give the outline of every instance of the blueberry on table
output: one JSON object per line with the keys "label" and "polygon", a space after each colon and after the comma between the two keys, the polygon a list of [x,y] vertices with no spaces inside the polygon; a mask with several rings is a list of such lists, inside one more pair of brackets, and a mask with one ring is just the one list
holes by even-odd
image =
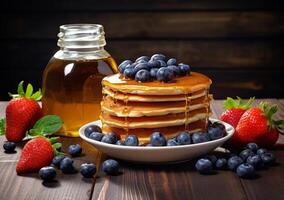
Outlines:
{"label": "blueberry on table", "polygon": [[254,156],[249,156],[247,159],[247,163],[252,165],[255,169],[261,169],[263,167],[263,163],[260,155],[252,155]]}
{"label": "blueberry on table", "polygon": [[256,155],[260,155],[268,152],[268,150],[264,148],[259,148],[261,149],[258,149],[256,153],[258,154]]}
{"label": "blueberry on table", "polygon": [[122,62],[118,67],[119,72],[123,74],[125,69],[128,64],[130,64],[134,63],[130,60],[126,60]]}
{"label": "blueberry on table", "polygon": [[105,160],[102,165],[102,169],[106,174],[111,175],[117,175],[119,172],[119,164],[116,160],[112,159],[107,159],[109,160]]}
{"label": "blueberry on table", "polygon": [[165,137],[159,132],[153,132],[151,136],[150,137],[150,142],[152,145],[153,146],[166,146],[167,142]]}
{"label": "blueberry on table", "polygon": [[215,164],[216,160],[217,162],[217,157],[214,155],[207,155],[202,158],[208,159],[213,163],[211,164]]}
{"label": "blueberry on table", "polygon": [[149,69],[154,68],[160,68],[161,66],[160,67],[160,62],[159,62],[156,60],[150,60],[147,64],[147,65]]}
{"label": "blueberry on table", "polygon": [[151,80],[150,72],[144,69],[142,69],[138,71],[135,76],[135,80],[139,82],[147,82]]}
{"label": "blueberry on table", "polygon": [[102,142],[110,144],[115,144],[117,141],[118,140],[116,135],[113,133],[109,133],[105,135],[104,135],[101,141]]}
{"label": "blueberry on table", "polygon": [[128,135],[125,139],[124,143],[125,143],[126,146],[138,146],[139,144],[138,137],[135,135]]}
{"label": "blueberry on table", "polygon": [[49,166],[45,166],[47,167],[43,167],[39,170],[39,174],[38,172],[40,178],[45,181],[49,181],[53,180],[56,176],[56,171],[53,167]]}
{"label": "blueberry on table", "polygon": [[247,149],[249,149],[255,153],[256,153],[259,148],[257,144],[255,143],[248,143],[246,146]]}
{"label": "blueberry on table", "polygon": [[247,158],[250,156],[253,156],[254,154],[254,152],[250,149],[243,149],[245,150],[241,151],[239,155],[244,161],[248,159]]}
{"label": "blueberry on table", "polygon": [[170,65],[166,67],[171,70],[172,70],[175,76],[179,76],[180,75],[180,71],[179,67],[178,67],[174,65]]}
{"label": "blueberry on table", "polygon": [[80,173],[84,176],[82,177],[89,178],[93,177],[93,176],[96,172],[97,171],[96,166],[95,164],[91,163],[85,163],[81,165],[80,168]]}
{"label": "blueberry on table", "polygon": [[85,136],[88,137],[89,137],[92,132],[100,132],[101,134],[102,131],[100,127],[96,125],[89,125],[91,126],[87,126],[84,131]]}
{"label": "blueberry on table", "polygon": [[177,139],[169,139],[167,142],[167,146],[176,146],[181,145],[175,140]]}
{"label": "blueberry on table", "polygon": [[180,75],[184,76],[190,74],[190,69],[189,65],[181,63],[177,66],[180,68]]}
{"label": "blueberry on table", "polygon": [[151,59],[150,58],[149,56],[142,56],[138,57],[135,61],[135,62],[139,63],[137,62],[143,60],[147,62]]}
{"label": "blueberry on table", "polygon": [[198,172],[202,174],[210,174],[212,172],[213,166],[211,161],[207,159],[202,158],[200,159],[196,162],[195,167]]}
{"label": "blueberry on table", "polygon": [[274,155],[272,153],[268,152],[266,153],[264,153],[260,155],[262,162],[266,165],[271,165],[275,163],[276,159]]}
{"label": "blueberry on table", "polygon": [[208,133],[211,140],[216,140],[221,138],[225,136],[226,132],[225,126],[222,124],[220,123],[216,123],[216,122],[214,123],[209,126],[208,127]]}
{"label": "blueberry on table", "polygon": [[220,158],[216,160],[215,165],[216,169],[226,169],[227,165],[227,160],[224,158]]}
{"label": "blueberry on table", "polygon": [[192,141],[194,144],[206,142],[210,140],[208,133],[202,132],[197,132],[193,134],[192,137]]}
{"label": "blueberry on table", "polygon": [[73,144],[68,147],[68,152],[70,155],[74,157],[74,156],[78,156],[82,153],[82,149],[80,145],[78,144]]}
{"label": "blueberry on table", "polygon": [[73,160],[71,158],[67,157],[65,157],[60,163],[60,170],[64,173],[71,173],[75,171],[73,164]]}
{"label": "blueberry on table", "polygon": [[122,140],[119,140],[114,144],[124,146],[125,144],[126,143]]}
{"label": "blueberry on table", "polygon": [[156,78],[157,76],[157,80],[164,82],[168,82],[172,80],[174,77],[174,72],[168,68],[166,67],[162,67],[157,71]]}
{"label": "blueberry on table", "polygon": [[191,138],[188,132],[184,131],[180,133],[179,134],[176,138],[176,140],[179,144],[184,145],[191,144]]}
{"label": "blueberry on table", "polygon": [[89,137],[90,139],[98,141],[101,141],[104,135],[102,133],[98,132],[92,132]]}
{"label": "blueberry on table", "polygon": [[236,170],[236,172],[239,177],[246,178],[251,178],[253,177],[255,173],[255,169],[254,168],[251,164],[245,163],[240,165],[239,165]]}
{"label": "blueberry on table", "polygon": [[152,54],[151,60],[161,60],[166,61],[166,56],[162,54],[154,54],[153,56]]}
{"label": "blueberry on table", "polygon": [[135,77],[136,71],[134,70],[135,69],[130,67],[125,69],[123,74],[125,78],[128,78],[133,79]]}
{"label": "blueberry on table", "polygon": [[168,67],[170,65],[175,65],[176,67],[177,63],[177,60],[174,58],[170,58],[167,62]]}
{"label": "blueberry on table", "polygon": [[61,167],[60,166],[61,161],[66,157],[63,155],[57,155],[59,156],[55,156],[52,161],[52,164],[57,167]]}
{"label": "blueberry on table", "polygon": [[167,67],[167,65],[165,61],[161,60],[156,60],[160,63],[160,67]]}
{"label": "blueberry on table", "polygon": [[227,164],[228,164],[228,168],[233,171],[235,171],[239,165],[240,165],[244,162],[243,161],[239,156],[234,156],[230,158],[229,157]]}
{"label": "blueberry on table", "polygon": [[5,151],[5,153],[11,153],[15,152],[16,144],[17,143],[7,141],[3,144],[3,148]]}
{"label": "blueberry on table", "polygon": [[150,71],[150,76],[152,79],[156,79],[156,75],[157,75],[158,68],[152,68]]}

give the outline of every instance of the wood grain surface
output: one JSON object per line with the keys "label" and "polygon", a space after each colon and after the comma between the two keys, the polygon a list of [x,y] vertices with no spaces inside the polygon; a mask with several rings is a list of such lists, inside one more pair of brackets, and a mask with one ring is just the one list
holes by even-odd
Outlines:
{"label": "wood grain surface", "polygon": [[[46,185],[40,180],[36,174],[32,174],[24,176],[18,176],[15,171],[15,166],[22,148],[24,144],[18,145],[16,154],[4,154],[1,146],[0,154],[0,175],[1,179],[0,186],[0,200],[6,200],[29,199],[27,200],[40,199],[121,199],[202,199],[228,199],[279,200],[284,199],[284,175],[283,171],[284,161],[284,137],[282,136],[275,147],[272,151],[277,157],[277,165],[265,170],[258,171],[258,177],[253,180],[248,180],[240,179],[233,173],[229,171],[219,171],[213,175],[206,176],[198,174],[194,169],[193,162],[188,162],[176,164],[158,165],[143,165],[120,161],[122,174],[115,176],[106,176],[100,169],[95,179],[83,179],[79,173],[69,175],[65,175],[58,171],[57,181]],[[75,165],[78,169],[82,162],[96,162],[98,166],[107,156],[102,155],[91,146],[77,138],[61,138],[63,145],[63,150],[66,151],[67,146],[74,143],[80,143],[83,148],[83,155],[75,159]],[[219,100],[215,100],[212,104],[213,118],[218,117],[223,110],[222,105],[223,101]],[[278,104],[280,110],[277,117],[284,118],[284,99],[261,99],[263,100]],[[3,117],[6,103],[1,101],[0,106],[0,117]],[[5,139],[2,135],[0,138],[0,145],[2,146]]]}

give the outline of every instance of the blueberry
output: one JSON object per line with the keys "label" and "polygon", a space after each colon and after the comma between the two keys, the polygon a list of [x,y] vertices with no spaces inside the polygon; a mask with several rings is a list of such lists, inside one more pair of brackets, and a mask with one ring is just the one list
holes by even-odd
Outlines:
{"label": "blueberry", "polygon": [[166,67],[168,68],[173,71],[173,72],[175,76],[179,76],[180,75],[180,71],[179,67],[178,67],[174,65],[170,65]]}
{"label": "blueberry", "polygon": [[209,159],[212,163],[213,164],[215,164],[217,160],[217,157],[214,155],[208,155],[204,156],[205,159]]}
{"label": "blueberry", "polygon": [[160,63],[160,67],[167,67],[167,65],[165,61],[161,60],[156,60]]}
{"label": "blueberry", "polygon": [[124,146],[125,144],[126,143],[122,140],[119,140],[114,144]]}
{"label": "blueberry", "polygon": [[125,69],[128,64],[132,64],[132,61],[130,60],[126,60],[122,62],[118,67],[119,72],[123,74]]}
{"label": "blueberry", "polygon": [[216,140],[221,138],[224,137],[225,133],[226,135],[226,130],[224,125],[219,123],[215,123],[217,122],[214,123],[209,126],[208,127],[208,133],[211,140]]}
{"label": "blueberry", "polygon": [[257,155],[260,155],[268,152],[268,150],[264,148],[261,148],[257,150]]}
{"label": "blueberry", "polygon": [[195,167],[199,173],[204,174],[210,174],[212,172],[213,166],[211,161],[207,159],[201,158],[203,159],[200,159],[196,162]]}
{"label": "blueberry", "polygon": [[151,78],[155,80],[156,79],[156,75],[158,70],[158,68],[153,68],[150,70],[150,74]]}
{"label": "blueberry", "polygon": [[153,146],[166,146],[166,144],[167,142],[165,137],[159,132],[154,132],[150,137],[150,142],[152,145]]}
{"label": "blueberry", "polygon": [[141,70],[144,69],[144,70],[148,70],[149,69],[147,63],[138,63],[134,68],[134,69],[136,73]]}
{"label": "blueberry", "polygon": [[66,157],[63,155],[57,155],[59,156],[55,156],[52,161],[52,164],[57,167],[59,168],[60,166],[61,161]]}
{"label": "blueberry", "polygon": [[171,58],[167,61],[167,65],[175,65],[176,67],[177,63],[177,60],[175,58]]}
{"label": "blueberry", "polygon": [[60,170],[64,173],[71,173],[75,171],[73,164],[73,160],[71,158],[65,157],[60,163]]}
{"label": "blueberry", "polygon": [[227,160],[224,158],[220,158],[216,160],[218,161],[215,162],[215,165],[216,169],[225,169],[227,165]]}
{"label": "blueberry", "polygon": [[104,135],[102,133],[98,132],[92,132],[89,137],[90,139],[98,141],[101,141]]}
{"label": "blueberry", "polygon": [[49,181],[53,180],[56,176],[56,171],[53,167],[49,166],[45,166],[47,167],[43,167],[39,170],[39,174],[38,172],[40,178],[45,181]]}
{"label": "blueberry", "polygon": [[105,173],[109,175],[117,175],[119,172],[119,164],[116,160],[110,159],[106,160],[105,160],[102,165],[102,168]]}
{"label": "blueberry", "polygon": [[255,143],[248,143],[246,146],[246,148],[252,150],[255,154],[259,148],[257,144]]}
{"label": "blueberry", "polygon": [[264,153],[260,155],[262,162],[266,165],[270,165],[274,164],[276,160],[274,155],[272,153],[266,152],[268,153]]}
{"label": "blueberry", "polygon": [[253,151],[249,149],[244,149],[246,150],[241,151],[239,155],[244,161],[248,159],[247,158],[250,156],[253,156],[254,155]]}
{"label": "blueberry", "polygon": [[87,126],[84,131],[85,136],[88,137],[89,137],[92,132],[100,132],[101,134],[102,131],[100,127],[96,125],[89,125],[91,126]]}
{"label": "blueberry", "polygon": [[139,143],[138,139],[136,135],[128,135],[125,140],[125,145],[128,146],[138,146],[139,144]]}
{"label": "blueberry", "polygon": [[208,133],[198,132],[196,134],[195,132],[192,136],[192,141],[194,144],[199,143],[201,143],[206,142],[210,140]]}
{"label": "blueberry", "polygon": [[184,131],[180,133],[179,134],[176,138],[176,140],[179,144],[184,145],[191,144],[191,138],[189,134],[187,133],[189,132]]}
{"label": "blueberry", "polygon": [[89,178],[94,177],[92,176],[96,173],[97,169],[96,171],[96,165],[92,163],[85,163],[81,165],[80,168],[80,173],[84,176],[82,177]]}
{"label": "blueberry", "polygon": [[117,138],[115,134],[113,133],[109,133],[105,135],[104,135],[101,141],[102,142],[110,144],[115,144],[117,142]]}
{"label": "blueberry", "polygon": [[137,62],[142,60],[148,62],[150,59],[150,57],[148,56],[141,56],[139,57],[134,61],[138,63],[140,62]]}
{"label": "blueberry", "polygon": [[164,82],[168,82],[172,80],[174,77],[174,72],[171,70],[165,67],[161,67],[157,72],[156,76],[157,78],[157,80]]}
{"label": "blueberry", "polygon": [[243,178],[250,178],[254,176],[255,171],[253,166],[247,163],[245,163],[240,165],[239,165],[236,170],[238,176],[242,177]]}
{"label": "blueberry", "polygon": [[247,163],[252,165],[255,169],[259,169],[263,167],[263,163],[261,159],[261,156],[257,155],[252,155],[254,156],[249,156],[247,159]]}
{"label": "blueberry", "polygon": [[3,147],[5,151],[5,153],[11,153],[15,152],[16,144],[17,143],[6,141],[3,145]]}
{"label": "blueberry", "polygon": [[135,77],[136,71],[135,72],[134,68],[130,67],[125,69],[123,74],[125,78],[128,78],[133,79]]}
{"label": "blueberry", "polygon": [[147,64],[147,65],[149,69],[153,68],[157,68],[161,67],[160,64],[161,63],[156,60],[150,60]]}
{"label": "blueberry", "polygon": [[161,60],[165,61],[166,60],[166,56],[162,54],[154,54],[153,56],[152,54],[151,60]]}
{"label": "blueberry", "polygon": [[189,65],[181,63],[178,65],[180,69],[180,75],[184,76],[190,74],[190,69]]}
{"label": "blueberry", "polygon": [[82,153],[82,149],[80,145],[78,144],[73,144],[68,147],[68,152],[71,156],[76,157],[74,156],[78,156]]}
{"label": "blueberry", "polygon": [[167,142],[167,146],[176,146],[181,145],[175,140],[177,139],[169,139]]}
{"label": "blueberry", "polygon": [[137,72],[135,76],[135,80],[139,82],[147,82],[151,80],[150,72],[144,69],[140,70]]}
{"label": "blueberry", "polygon": [[228,163],[226,164],[228,164],[228,168],[233,171],[235,171],[239,165],[243,163],[243,160],[238,156],[234,156],[228,159]]}
{"label": "blueberry", "polygon": [[145,60],[140,60],[136,62],[138,66],[138,64],[146,64],[147,66],[148,62]]}

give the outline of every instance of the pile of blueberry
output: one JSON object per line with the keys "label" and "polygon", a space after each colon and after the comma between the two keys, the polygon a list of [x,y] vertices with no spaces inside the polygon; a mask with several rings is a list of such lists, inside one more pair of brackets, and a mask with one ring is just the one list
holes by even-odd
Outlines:
{"label": "pile of blueberry", "polygon": [[[225,126],[222,124],[217,122],[211,123],[210,121],[207,132],[197,132],[190,135],[187,131],[183,131],[178,134],[175,138],[167,139],[162,133],[158,132],[153,132],[150,137],[150,143],[146,146],[154,146],[152,147],[161,146],[169,146],[186,145],[207,142],[211,140],[215,140],[224,137],[226,134]],[[139,146],[139,140],[137,136],[133,134],[128,135],[124,140],[120,140],[115,133],[103,134],[101,128],[95,125],[89,125],[84,131],[84,133],[88,138],[110,144],[122,145],[127,146]]]}
{"label": "pile of blueberry", "polygon": [[130,60],[126,60],[121,63],[118,68],[119,72],[127,79],[133,79],[139,82],[147,82],[151,81],[156,80],[163,82],[168,82],[179,76],[185,76],[190,74],[190,66],[186,64],[180,63],[178,64],[176,58],[166,58],[166,56],[162,54],[155,54],[150,57],[144,56],[139,57],[133,62]]}
{"label": "pile of blueberry", "polygon": [[275,156],[270,152],[263,148],[259,148],[256,143],[248,143],[246,148],[236,153],[238,154],[233,153],[226,155],[222,157],[218,158],[214,155],[207,155],[197,160],[195,166],[197,170],[202,174],[211,174],[214,168],[219,170],[224,169],[228,169],[234,171],[239,177],[246,178],[255,178],[255,171],[273,165],[275,162]]}

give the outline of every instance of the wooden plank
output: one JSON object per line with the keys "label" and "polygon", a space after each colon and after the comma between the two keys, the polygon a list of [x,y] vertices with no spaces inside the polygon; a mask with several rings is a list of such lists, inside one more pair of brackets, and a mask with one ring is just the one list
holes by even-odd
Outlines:
{"label": "wooden plank", "polygon": [[35,0],[31,0],[28,2],[17,2],[17,6],[14,5],[13,2],[5,1],[1,7],[1,10],[6,11],[10,11],[12,8],[18,11],[49,11],[53,10],[62,11],[81,11],[85,10],[96,11],[100,11],[104,10],[110,11],[133,10],[140,11],[149,10],[153,11],[160,10],[217,10],[228,9],[232,10],[245,9],[249,10],[262,9],[278,9],[283,8],[282,0],[270,0],[269,2],[265,0],[249,0],[251,1],[241,0],[237,1],[231,0],[216,0],[213,2],[210,0],[193,0],[189,1],[181,0],[138,0],[134,1],[128,0],[110,0],[106,1],[92,0],[85,0],[83,4],[81,1],[60,0],[62,1],[51,0],[47,2],[39,2]]}
{"label": "wooden plank", "polygon": [[[61,173],[60,170],[57,170],[57,182],[52,183],[44,186],[42,182],[39,178],[36,173],[20,176],[17,175],[15,169],[17,161],[20,155],[21,150],[24,144],[20,143],[17,147],[17,154],[5,154],[2,149],[3,142],[5,141],[5,137],[1,135],[0,140],[0,144],[1,148],[0,153],[0,176],[2,181],[0,183],[0,200],[6,200],[14,199],[12,200],[23,199],[89,199],[91,195],[95,180],[89,179],[83,179],[80,173],[66,175]],[[78,143],[82,145],[83,151],[83,156],[75,158],[74,159],[75,166],[78,170],[81,164],[85,162],[98,162],[99,157],[97,151],[89,144],[84,142],[79,138],[61,138],[63,145],[62,149],[66,152],[69,145]],[[1,102],[0,119],[4,116],[5,109],[3,108],[6,103]]]}
{"label": "wooden plank", "polygon": [[[119,12],[86,12],[82,13],[64,12],[55,12],[51,14],[47,14],[43,12],[27,13],[8,13],[1,16],[1,38],[26,38],[51,39],[55,38],[59,30],[59,26],[63,24],[74,23],[96,23],[103,24],[108,38],[147,38],[164,39],[173,38],[177,39],[208,38],[244,38],[267,37],[281,37],[284,32],[284,16],[283,12],[260,11],[231,11],[209,12],[202,11],[198,12]],[[35,22],[35,18],[40,20]]]}

